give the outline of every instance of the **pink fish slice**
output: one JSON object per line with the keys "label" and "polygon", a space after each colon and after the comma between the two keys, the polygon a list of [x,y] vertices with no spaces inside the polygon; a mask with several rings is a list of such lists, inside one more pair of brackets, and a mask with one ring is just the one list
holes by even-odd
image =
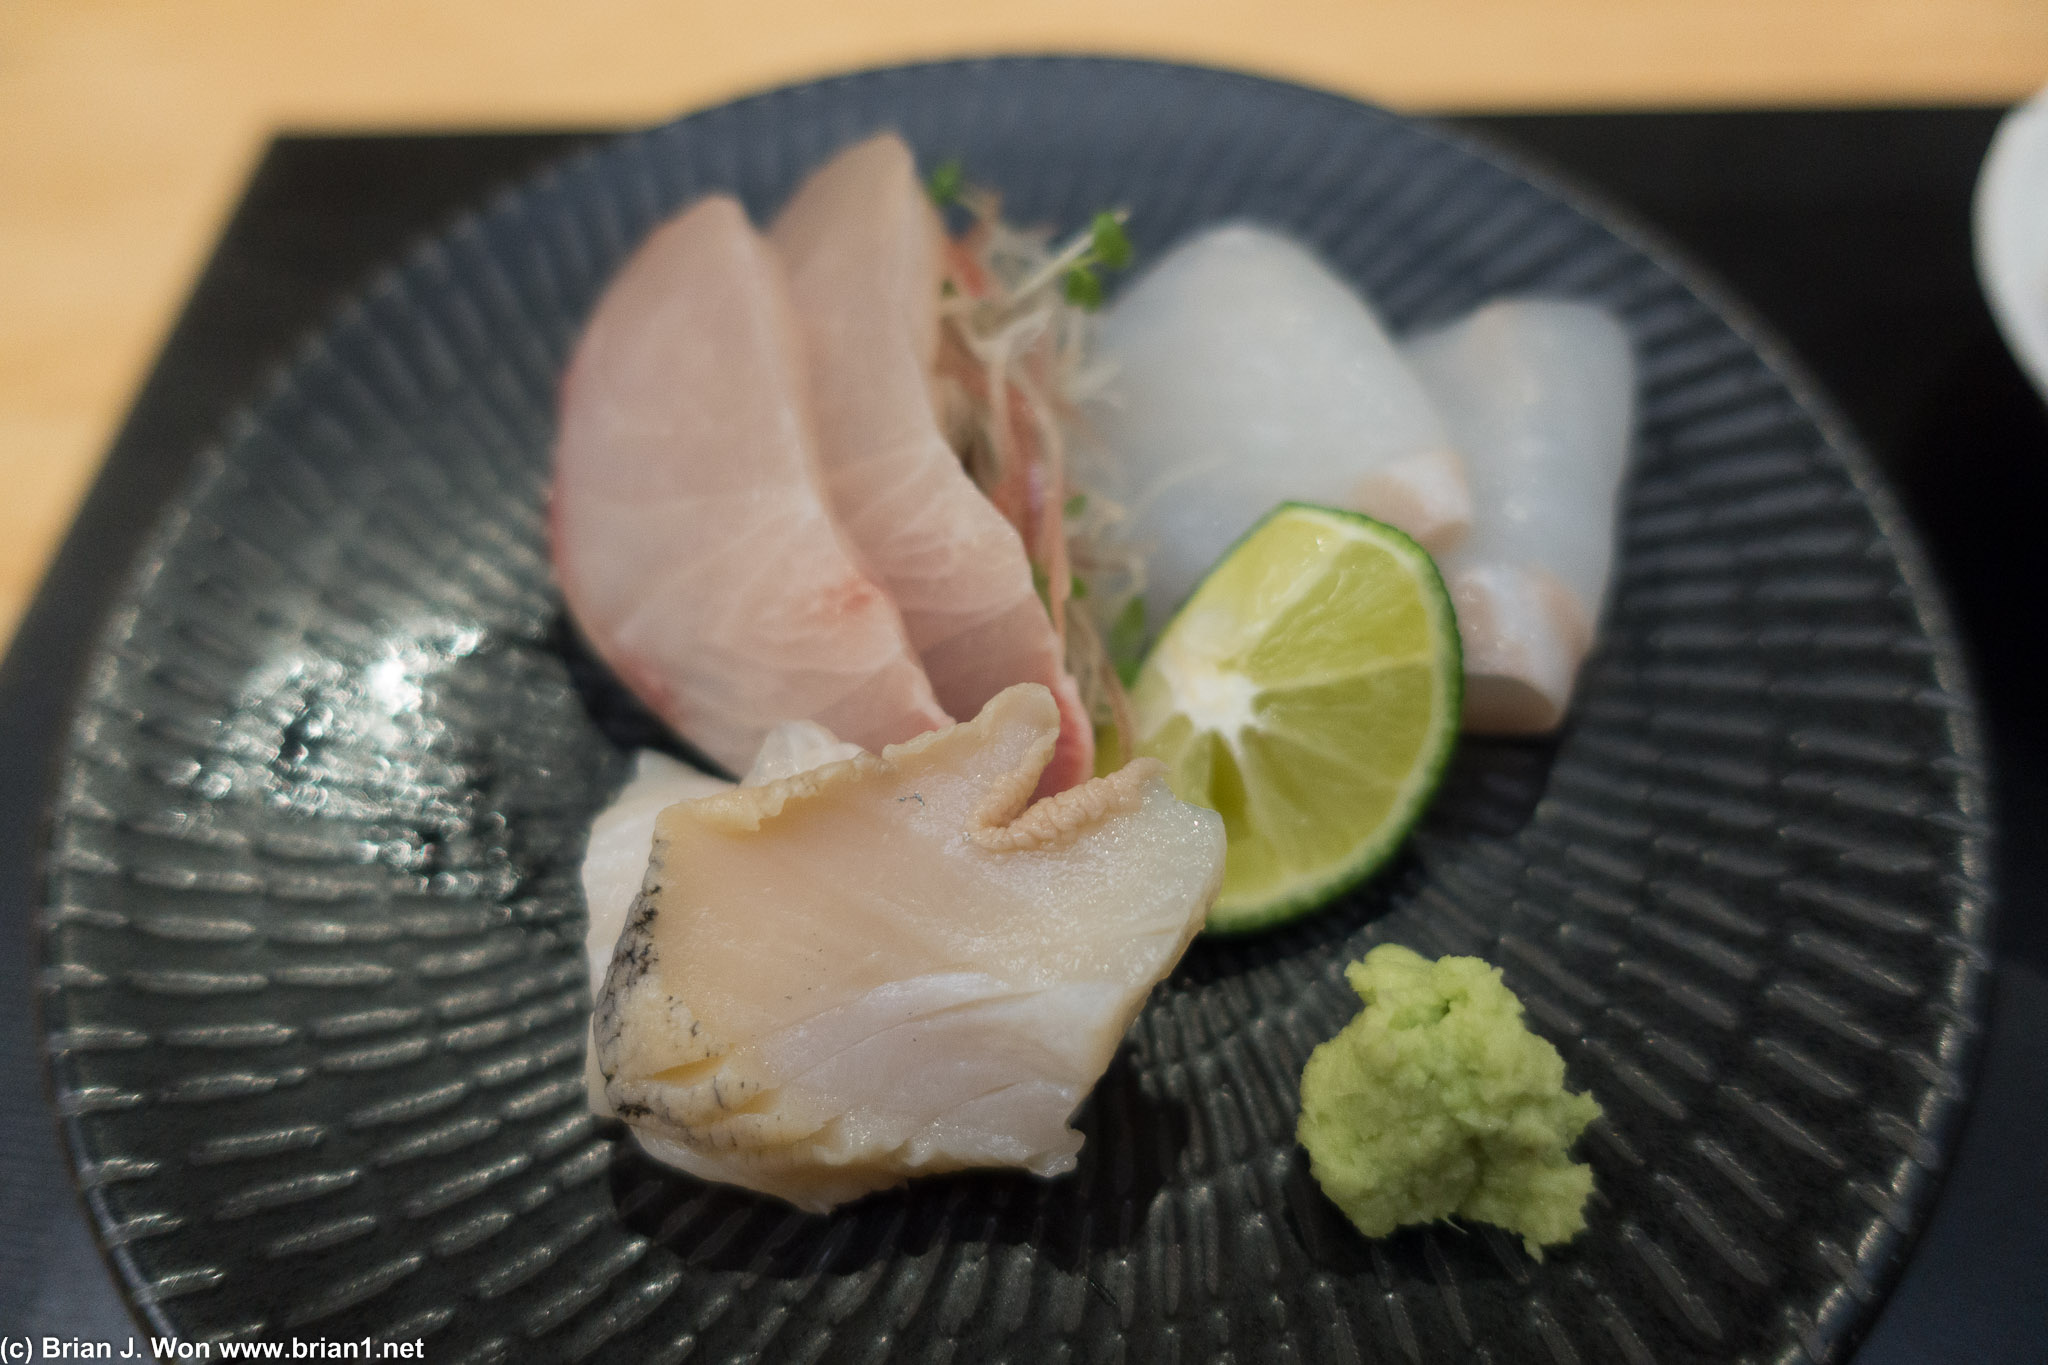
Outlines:
{"label": "pink fish slice", "polygon": [[656,229],[607,288],[581,338],[563,386],[550,522],[555,564],[570,611],[603,660],[670,725],[732,771],[745,771],[767,730],[784,720],[812,719],[865,748],[878,749],[948,723],[887,591],[872,578],[826,503],[799,330],[781,262],[730,197],[714,195]]}
{"label": "pink fish slice", "polygon": [[769,238],[789,268],[792,293],[803,327],[824,474],[833,511],[898,609],[941,705],[954,715],[970,716],[1010,684],[1036,682],[1052,691],[1063,717],[1059,745],[1038,789],[1042,795],[1064,790],[1092,774],[1093,730],[1076,685],[1064,669],[1061,643],[1033,586],[1030,562],[1018,533],[969,478],[941,431],[932,380],[938,348],[944,229],[918,180],[911,152],[899,137],[885,132],[842,151],[805,181],[771,227]]}

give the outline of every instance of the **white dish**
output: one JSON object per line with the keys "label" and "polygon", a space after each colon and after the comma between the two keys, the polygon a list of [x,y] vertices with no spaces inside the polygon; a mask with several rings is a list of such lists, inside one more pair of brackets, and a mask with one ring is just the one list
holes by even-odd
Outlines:
{"label": "white dish", "polygon": [[2007,343],[2035,387],[2048,399],[2048,88],[2006,116],[1992,142],[1976,186],[1973,210],[1974,239],[1977,271],[1993,315]]}

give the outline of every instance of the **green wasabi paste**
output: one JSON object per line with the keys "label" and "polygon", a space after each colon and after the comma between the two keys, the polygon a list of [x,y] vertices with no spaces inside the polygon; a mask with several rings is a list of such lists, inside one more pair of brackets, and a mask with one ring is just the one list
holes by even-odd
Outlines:
{"label": "green wasabi paste", "polygon": [[1367,1237],[1385,1236],[1398,1227],[1455,1217],[1494,1224],[1520,1235],[1529,1254],[1541,1261],[1543,1246],[1567,1242],[1585,1227],[1583,1208],[1594,1184],[1590,1166],[1569,1160],[1569,1146],[1602,1110],[1590,1095],[1565,1091],[1563,1062],[1554,1046],[1525,1028],[1521,1003],[1502,983],[1500,971],[1475,957],[1448,957],[1432,962],[1403,947],[1382,944],[1345,972],[1366,1008],[1335,1037],[1315,1049],[1304,1068],[1299,1136],[1321,1188]]}

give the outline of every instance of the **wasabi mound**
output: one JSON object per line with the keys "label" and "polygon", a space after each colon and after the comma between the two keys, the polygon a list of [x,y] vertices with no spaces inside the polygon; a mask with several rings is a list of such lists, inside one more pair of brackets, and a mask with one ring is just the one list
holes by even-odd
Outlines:
{"label": "wasabi mound", "polygon": [[1299,1136],[1321,1188],[1367,1237],[1386,1236],[1398,1227],[1455,1217],[1494,1224],[1521,1236],[1529,1254],[1541,1261],[1543,1246],[1567,1242],[1585,1227],[1583,1208],[1594,1184],[1590,1166],[1569,1160],[1568,1148],[1602,1109],[1590,1096],[1565,1091],[1563,1061],[1553,1046],[1524,1027],[1520,1001],[1503,984],[1499,970],[1474,957],[1448,957],[1432,962],[1405,948],[1384,944],[1347,968],[1346,978],[1364,1002],[1365,1009],[1335,1037],[1315,1049],[1304,1068]]}

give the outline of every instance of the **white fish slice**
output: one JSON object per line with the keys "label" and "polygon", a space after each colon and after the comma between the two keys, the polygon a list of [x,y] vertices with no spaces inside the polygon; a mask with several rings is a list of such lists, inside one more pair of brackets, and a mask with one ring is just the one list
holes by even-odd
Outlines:
{"label": "white fish slice", "polygon": [[1480,562],[1449,571],[1446,583],[1458,621],[1465,673],[1462,723],[1470,733],[1529,736],[1547,733],[1559,726],[1568,708],[1576,677],[1593,637],[1593,626],[1574,594],[1541,567]]}
{"label": "white fish slice", "polygon": [[[634,774],[616,798],[594,819],[580,873],[587,910],[586,953],[593,1001],[599,995],[628,912],[645,879],[658,815],[671,805],[730,790],[734,784],[701,772],[659,751],[641,750],[635,754]],[[759,786],[864,752],[814,722],[799,721],[782,724],[769,733],[741,785]],[[586,1050],[586,1083],[593,1111],[603,1116],[611,1116],[593,1046]]]}
{"label": "white fish slice", "polygon": [[1607,590],[1614,549],[1616,505],[1633,429],[1636,379],[1633,349],[1622,324],[1595,305],[1562,299],[1526,298],[1497,301],[1409,342],[1404,350],[1464,457],[1474,511],[1466,541],[1438,559],[1458,613],[1466,667],[1465,725],[1475,733],[1529,734],[1549,731],[1561,721]]}
{"label": "white fish slice", "polygon": [[1093,768],[1093,731],[1044,606],[1034,589],[1029,561],[1020,535],[970,479],[941,431],[932,378],[938,348],[944,231],[902,138],[888,132],[854,144],[809,176],[777,217],[768,237],[787,265],[804,336],[821,462],[833,510],[871,573],[895,602],[941,706],[955,716],[972,716],[1001,689],[1019,682],[1039,682],[1054,691],[1065,717],[1063,745],[1047,788],[1056,791],[1085,778]]}
{"label": "white fish slice", "polygon": [[1280,501],[1292,499],[1353,508],[1391,522],[1435,552],[1458,542],[1471,515],[1462,466],[1426,393],[1367,304],[1305,248],[1277,232],[1234,223],[1206,231],[1173,249],[1130,287],[1106,313],[1099,340],[1115,376],[1084,414],[1099,438],[1080,483],[1120,503],[1130,519],[1130,538],[1148,546],[1146,606],[1153,624],[1163,623],[1206,571],[1242,533]]}
{"label": "white fish slice", "polygon": [[759,788],[736,790],[670,808],[658,819],[653,858],[601,995],[594,1033],[609,1100],[652,1153],[687,1170],[819,1210],[917,1174],[1008,1164],[1046,1175],[1070,1168],[1081,1141],[1067,1121],[1103,1071],[1150,988],[1171,969],[1200,925],[1220,879],[1224,842],[1220,818],[1173,799],[1158,765],[1148,760],[1025,807],[1056,742],[1060,712],[1046,688],[1026,684],[1003,691],[973,721]]}
{"label": "white fish slice", "polygon": [[801,341],[779,261],[730,198],[713,195],[657,229],[608,286],[577,347],[563,390],[550,520],[557,571],[571,612],[602,658],[667,722],[727,768],[743,769],[773,725],[792,718],[816,719],[855,743],[876,748],[946,723],[892,602],[867,573],[827,507],[808,401]]}
{"label": "white fish slice", "polygon": [[[629,908],[641,888],[651,852],[656,818],[670,805],[731,790],[734,783],[707,774],[656,750],[636,752],[634,774],[618,795],[593,821],[580,874],[589,914],[586,948],[593,998],[599,992]],[[815,722],[788,722],[769,733],[741,785],[758,787],[863,753],[858,746],[837,739]]]}
{"label": "white fish slice", "polygon": [[[768,734],[740,785],[758,787],[832,763],[852,758],[864,752],[858,745],[837,739],[828,728],[812,721],[791,721],[778,726]],[[647,850],[643,849],[642,871]]]}
{"label": "white fish slice", "polygon": [[[598,996],[628,912],[644,880],[655,822],[661,811],[674,804],[727,790],[733,785],[652,749],[636,753],[634,774],[616,798],[594,820],[579,873],[587,907],[586,952],[593,1001]],[[586,1047],[586,1085],[593,1111],[608,1118],[612,1112],[603,1097],[603,1078],[597,1068],[594,1047]]]}
{"label": "white fish slice", "polygon": [[594,819],[580,873],[588,910],[586,949],[593,999],[599,992],[628,911],[644,880],[657,816],[671,805],[729,790],[733,783],[709,775],[658,751],[642,750],[635,755],[634,774],[616,798]]}

